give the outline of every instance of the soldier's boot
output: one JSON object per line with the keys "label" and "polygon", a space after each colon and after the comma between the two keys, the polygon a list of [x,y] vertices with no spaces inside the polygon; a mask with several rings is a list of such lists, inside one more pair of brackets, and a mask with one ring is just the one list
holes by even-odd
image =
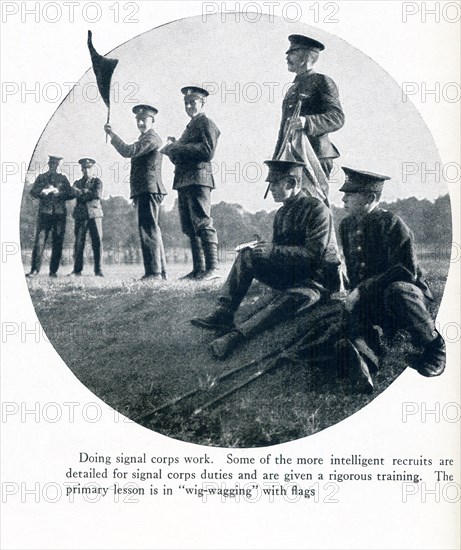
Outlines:
{"label": "soldier's boot", "polygon": [[444,340],[438,331],[435,331],[437,335],[434,340],[427,344],[422,354],[419,359],[417,370],[422,376],[431,377],[439,376],[444,372],[446,364],[446,348]]}
{"label": "soldier's boot", "polygon": [[219,338],[218,338],[211,342],[210,348],[214,356],[219,359],[224,359],[230,356],[237,347],[243,343],[245,339],[243,335],[237,330],[232,330],[232,331]]}
{"label": "soldier's boot", "polygon": [[179,280],[192,280],[199,279],[205,272],[205,258],[204,251],[202,245],[201,239],[198,237],[191,237],[190,242],[193,265],[192,271],[186,275],[180,278]]}
{"label": "soldier's boot", "polygon": [[222,332],[228,332],[234,328],[234,310],[225,304],[220,304],[214,312],[204,318],[196,317],[191,319],[191,323],[195,326],[211,330],[216,330]]}
{"label": "soldier's boot", "polygon": [[198,278],[202,281],[210,281],[221,277],[219,270],[218,253],[218,247],[217,243],[214,243],[205,241],[203,244],[205,257],[206,271]]}
{"label": "soldier's boot", "polygon": [[369,394],[373,392],[373,382],[367,365],[356,348],[349,339],[342,339],[337,344],[336,349],[338,357],[338,363],[341,369],[341,374],[350,380],[358,392]]}
{"label": "soldier's boot", "polygon": [[104,275],[101,268],[101,258],[99,257],[95,254],[94,263],[94,272],[95,276],[102,277],[104,277]]}

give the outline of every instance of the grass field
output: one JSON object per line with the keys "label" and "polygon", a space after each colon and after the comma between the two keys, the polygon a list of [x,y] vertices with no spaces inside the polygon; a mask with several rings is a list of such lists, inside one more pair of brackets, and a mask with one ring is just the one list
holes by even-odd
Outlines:
{"label": "grass field", "polygon": [[[283,349],[300,327],[300,323],[287,323],[268,331],[246,344],[226,361],[212,359],[208,346],[214,334],[191,326],[189,318],[210,312],[230,264],[222,264],[223,280],[210,283],[178,282],[176,278],[188,272],[190,266],[172,263],[167,282],[141,282],[142,265],[104,266],[105,279],[91,276],[91,266],[86,266],[87,274],[76,279],[66,277],[64,267],[58,279],[51,279],[44,274],[28,281],[31,297],[41,324],[59,354],[81,382],[109,405],[131,419],[137,419],[196,388],[200,390],[193,395],[141,421],[147,427],[174,438],[206,445],[233,447],[251,447],[275,444],[307,436],[334,424],[356,412],[382,392],[405,369],[405,354],[410,347],[408,336],[400,334],[392,344],[392,353],[385,354],[381,369],[375,378],[375,392],[371,396],[355,394],[348,383],[331,376],[335,366],[325,362],[320,365],[300,365],[276,369],[196,415],[197,409],[258,371],[273,364],[271,358],[216,383],[218,377],[270,352]],[[436,299],[433,305],[435,313],[441,298],[449,262],[425,257],[423,265],[428,273]],[[258,297],[265,288],[254,284],[238,315],[243,317],[258,305]]]}

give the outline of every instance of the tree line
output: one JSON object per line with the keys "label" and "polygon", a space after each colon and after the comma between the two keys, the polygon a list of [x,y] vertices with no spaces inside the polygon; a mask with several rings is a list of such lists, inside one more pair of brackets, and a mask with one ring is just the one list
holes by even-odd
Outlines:
{"label": "tree line", "polygon": [[[451,241],[451,209],[449,195],[443,195],[432,202],[425,199],[419,200],[414,197],[399,200],[392,203],[381,203],[382,208],[392,211],[402,217],[412,230],[418,245],[448,245]],[[221,202],[212,206],[212,215],[221,243],[230,249],[243,242],[251,240],[257,235],[264,239],[270,240],[272,233],[272,226],[276,211],[251,213],[244,210],[240,205]],[[122,196],[112,196],[101,201],[104,213],[103,224],[103,240],[105,249],[116,248],[136,251],[139,247],[139,241],[136,212],[131,203]],[[177,202],[171,210],[163,210],[159,218],[166,250],[188,248],[188,238],[181,232]],[[21,207],[20,231],[22,249],[31,249],[33,245],[38,205],[29,195],[30,186],[26,186]],[[74,201],[69,201],[67,229],[64,246],[71,247],[74,241],[72,212]],[[346,213],[342,208],[332,205],[336,228]]]}

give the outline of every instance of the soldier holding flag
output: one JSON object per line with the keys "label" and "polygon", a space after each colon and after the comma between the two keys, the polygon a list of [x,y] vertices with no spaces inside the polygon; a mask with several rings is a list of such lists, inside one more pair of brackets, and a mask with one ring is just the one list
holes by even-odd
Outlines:
{"label": "soldier holding flag", "polygon": [[104,126],[105,131],[111,138],[111,142],[115,149],[125,158],[131,158],[130,187],[130,198],[134,200],[138,214],[138,223],[145,273],[142,278],[156,280],[166,279],[166,260],[161,231],[158,221],[161,203],[167,193],[163,185],[161,171],[162,157],[158,150],[162,144],[160,137],[153,129],[154,118],[158,111],[154,106],[144,104],[135,106],[132,110],[135,115],[138,129],[141,133],[137,141],[131,144],[125,143],[113,130],[109,123]]}

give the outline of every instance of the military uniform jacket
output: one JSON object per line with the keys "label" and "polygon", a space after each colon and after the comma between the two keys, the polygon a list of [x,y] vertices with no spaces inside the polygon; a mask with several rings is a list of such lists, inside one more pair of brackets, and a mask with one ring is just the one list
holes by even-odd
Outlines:
{"label": "military uniform jacket", "polygon": [[293,197],[289,198],[277,212],[274,220],[273,233],[273,250],[270,258],[275,267],[289,270],[296,284],[320,289],[323,285],[323,267],[326,248],[331,236],[332,222],[331,213],[327,206],[317,198],[309,197],[302,191]]}
{"label": "military uniform jacket", "polygon": [[137,195],[144,192],[166,195],[167,193],[162,181],[161,167],[162,163],[162,156],[158,151],[162,144],[162,142],[158,134],[151,129],[140,135],[138,141],[132,144],[127,144],[119,137],[114,135],[110,141],[117,151],[125,158],[131,158],[130,185],[130,198],[134,198]]}
{"label": "military uniform jacket", "polygon": [[87,178],[83,177],[75,182],[72,188],[72,193],[77,199],[75,208],[73,212],[73,217],[76,219],[91,219],[104,217],[100,202],[103,186],[102,181],[97,177]]}
{"label": "military uniform jacket", "polygon": [[399,216],[382,209],[376,208],[361,219],[351,216],[346,217],[340,224],[339,231],[346,263],[347,271],[352,288],[358,288],[360,293],[382,293],[389,284],[396,282],[406,282],[414,284],[419,287],[428,298],[432,298],[432,294],[425,280],[421,269],[418,264],[414,248],[414,238],[412,232]]}
{"label": "military uniform jacket", "polygon": [[[66,206],[65,201],[73,198],[70,183],[65,175],[57,173],[46,172],[46,173],[38,175],[29,194],[34,198],[40,200],[39,210],[39,214],[64,215],[66,214]],[[45,195],[41,194],[43,190],[49,187],[56,187],[60,191],[57,193],[52,193]]]}
{"label": "military uniform jacket", "polygon": [[344,125],[345,117],[340,103],[338,89],[333,80],[327,76],[309,70],[304,73],[297,75],[291,87],[286,93],[282,106],[282,116],[279,133],[274,155],[276,157],[284,137],[286,120],[293,115],[301,94],[308,95],[302,102],[300,116],[306,117],[305,132],[318,158],[338,158],[339,152],[331,142],[328,133],[338,130]]}
{"label": "military uniform jacket", "polygon": [[168,149],[168,154],[175,167],[175,172],[173,189],[180,189],[192,185],[198,185],[215,188],[214,179],[212,173],[211,161],[214,156],[220,132],[214,122],[203,113],[199,113],[189,122],[180,138]]}

